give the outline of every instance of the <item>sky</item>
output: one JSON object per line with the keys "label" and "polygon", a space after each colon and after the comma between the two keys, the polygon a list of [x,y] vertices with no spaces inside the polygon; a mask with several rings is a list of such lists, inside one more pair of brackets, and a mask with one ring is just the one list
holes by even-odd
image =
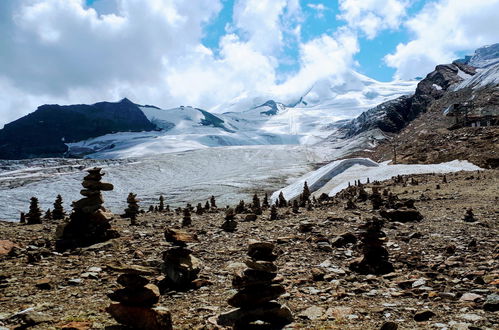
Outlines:
{"label": "sky", "polygon": [[69,104],[119,100],[125,96],[139,104],[152,104],[165,108],[187,105],[210,109],[243,95],[271,94],[277,97],[298,94],[308,89],[318,80],[328,77],[339,83],[346,73],[353,70],[381,81],[387,81],[425,76],[438,64],[447,63],[466,54],[472,54],[477,47],[498,42],[499,20],[495,17],[499,11],[499,0],[167,0],[0,0],[0,126],[35,110],[37,106],[48,103]]}

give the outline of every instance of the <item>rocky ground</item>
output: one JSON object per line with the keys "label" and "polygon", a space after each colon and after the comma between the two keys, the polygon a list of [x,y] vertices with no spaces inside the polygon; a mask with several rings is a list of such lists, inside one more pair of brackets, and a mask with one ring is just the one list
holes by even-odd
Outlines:
{"label": "rocky ground", "polygon": [[[358,243],[346,243],[339,239],[341,234],[351,233],[358,237],[358,227],[372,216],[380,217],[369,201],[355,202],[357,209],[345,210],[346,199],[339,198],[315,207],[310,212],[301,207],[297,215],[287,208],[279,208],[280,220],[268,221],[268,210],[254,222],[239,221],[236,233],[223,232],[220,228],[224,216],[222,211],[192,216],[192,226],[188,229],[197,234],[201,242],[189,246],[205,265],[199,278],[207,280],[199,289],[182,292],[173,291],[162,294],[159,304],[171,310],[174,325],[176,329],[215,328],[216,315],[232,309],[226,302],[235,292],[231,286],[232,273],[242,268],[249,239],[274,241],[279,255],[276,263],[287,291],[279,300],[293,311],[296,320],[289,328],[344,329],[378,329],[387,321],[395,322],[402,329],[495,329],[499,323],[499,245],[498,169],[478,172],[463,172],[446,175],[446,184],[442,175],[418,175],[383,182],[376,186],[390,191],[400,199],[414,199],[417,210],[425,217],[421,222],[386,222],[383,230],[386,234],[385,244],[395,271],[385,275],[360,275],[349,270],[349,264],[361,254]],[[161,279],[162,252],[171,246],[164,239],[164,229],[179,226],[182,214],[146,213],[138,217],[139,226],[130,226],[129,220],[118,219],[112,223],[122,237],[98,245],[60,254],[53,250],[56,222],[28,226],[0,221],[0,328],[61,329],[89,329],[116,328],[116,322],[103,310],[112,302],[106,295],[120,286],[115,282],[121,268],[143,266],[149,270],[148,278],[155,284]],[[463,219],[467,208],[472,208],[477,221],[466,223]],[[364,188],[370,194],[373,183]]]}

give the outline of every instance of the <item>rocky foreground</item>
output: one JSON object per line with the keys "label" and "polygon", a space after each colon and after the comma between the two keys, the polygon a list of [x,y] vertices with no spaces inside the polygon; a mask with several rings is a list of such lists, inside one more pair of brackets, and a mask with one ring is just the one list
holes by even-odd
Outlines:
{"label": "rocky foreground", "polygon": [[[247,214],[236,214],[237,229],[232,233],[220,229],[226,215],[223,208],[199,215],[192,212],[190,226],[184,229],[197,236],[199,242],[189,243],[189,249],[202,264],[198,278],[188,291],[163,290],[156,305],[170,310],[174,329],[215,328],[221,316],[234,308],[227,303],[237,292],[233,287],[234,273],[247,268],[248,240],[273,242],[279,281],[284,288],[276,296],[292,312],[294,320],[287,328],[370,329],[422,328],[457,329],[495,329],[499,323],[499,213],[497,188],[499,184],[499,170],[487,170],[479,172],[463,172],[445,175],[414,175],[347,189],[334,199],[315,204],[309,209],[295,206],[277,209],[278,220],[269,221],[270,209],[266,209],[255,221],[245,221]],[[164,251],[175,248],[165,238],[165,229],[177,227],[185,220],[185,214],[164,211],[139,214],[135,221],[140,225],[132,226],[129,219],[114,219],[111,224],[121,237],[88,247],[60,253],[55,252],[55,233],[58,221],[29,225],[0,222],[0,328],[61,329],[119,329],[118,323],[105,311],[112,303],[111,299],[121,287],[116,280],[126,270],[139,269],[147,281],[160,287],[165,278],[162,268]],[[381,256],[390,272],[385,274],[362,274],[369,248],[361,226],[374,217],[385,220],[375,249],[388,252],[388,259]],[[146,210],[150,205],[140,205]]]}

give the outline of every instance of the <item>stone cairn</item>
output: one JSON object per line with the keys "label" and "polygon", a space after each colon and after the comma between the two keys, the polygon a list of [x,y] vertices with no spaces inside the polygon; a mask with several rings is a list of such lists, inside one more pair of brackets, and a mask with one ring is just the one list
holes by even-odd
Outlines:
{"label": "stone cairn", "polygon": [[276,205],[272,205],[270,212],[270,214],[269,219],[272,220],[277,220],[279,217],[277,209],[277,206]]}
{"label": "stone cairn", "polygon": [[277,267],[273,262],[278,257],[273,252],[274,248],[274,244],[267,242],[250,241],[248,252],[249,259],[244,262],[248,268],[240,273],[236,274],[232,281],[232,287],[239,291],[232,297],[228,301],[229,305],[237,308],[219,316],[217,322],[220,326],[231,326],[235,329],[247,329],[251,327],[252,323],[259,321],[264,322],[270,328],[281,328],[294,320],[291,312],[288,307],[281,305],[274,300],[285,293],[285,287],[276,279],[277,273]]}
{"label": "stone cairn", "polygon": [[477,220],[474,215],[472,208],[468,208],[470,209],[467,209],[463,219],[466,222],[476,222]]}
{"label": "stone cairn", "polygon": [[57,230],[56,235],[58,239],[56,245],[57,250],[64,250],[83,246],[87,246],[114,238],[119,237],[119,235],[116,231],[111,229],[110,221],[115,217],[103,207],[103,199],[101,191],[108,191],[113,190],[113,185],[109,183],[104,183],[100,181],[105,173],[101,173],[101,168],[94,168],[87,170],[89,174],[85,176],[81,186],[85,187],[79,193],[85,197],[72,203],[73,211],[70,216],[69,222],[60,225]]}
{"label": "stone cairn", "polygon": [[106,310],[118,323],[134,329],[149,329],[153,330],[172,329],[171,313],[163,307],[153,307],[158,303],[160,295],[159,289],[155,284],[150,284],[148,279],[132,271],[129,272],[122,274],[118,277],[117,282],[125,288],[115,290],[107,296],[114,301]]}
{"label": "stone cairn", "polygon": [[165,232],[165,240],[175,246],[173,247],[163,253],[163,270],[165,274],[165,278],[160,284],[161,289],[187,290],[193,287],[193,281],[196,280],[201,269],[202,264],[200,260],[192,255],[192,250],[187,248],[187,243],[195,243],[199,241],[197,235],[189,233],[185,231],[176,229],[167,229]]}
{"label": "stone cairn", "polygon": [[268,193],[265,193],[262,203],[262,207],[263,209],[267,209],[270,205],[269,204]]}
{"label": "stone cairn", "polygon": [[60,220],[64,219],[66,215],[64,211],[62,203],[63,203],[63,201],[61,195],[57,195],[56,199],[53,205],[53,209],[52,216],[53,220]]}
{"label": "stone cairn", "polygon": [[258,215],[262,215],[262,209],[261,205],[260,200],[257,194],[255,193],[253,197],[252,210],[254,214]]}
{"label": "stone cairn", "polygon": [[186,227],[191,226],[192,222],[190,207],[189,203],[186,208],[183,209],[183,216],[182,221],[181,223],[182,227]]}
{"label": "stone cairn", "polygon": [[163,212],[164,210],[164,198],[161,194],[159,198],[159,203],[158,210],[159,212]]}
{"label": "stone cairn", "polygon": [[29,212],[26,214],[27,222],[28,225],[33,224],[40,224],[42,223],[41,218],[42,213],[38,205],[38,199],[35,197],[31,197],[30,202]]}
{"label": "stone cairn", "polygon": [[212,195],[210,199],[210,205],[212,209],[216,209],[217,208],[216,204],[216,200],[214,196]]}
{"label": "stone cairn", "polygon": [[354,260],[349,266],[351,270],[361,274],[371,274],[380,275],[389,273],[394,271],[393,265],[389,261],[389,256],[388,251],[383,247],[383,242],[380,238],[385,236],[381,230],[383,226],[383,221],[373,217],[360,227],[361,231],[360,236],[363,257]]}
{"label": "stone cairn", "polygon": [[196,214],[199,215],[205,214],[204,213],[205,211],[201,203],[198,203],[196,207]]}
{"label": "stone cairn", "polygon": [[21,224],[25,224],[26,222],[26,216],[24,212],[20,212],[20,222]]}
{"label": "stone cairn", "polygon": [[310,200],[310,198],[311,194],[307,183],[305,180],[302,193],[300,196],[300,207],[305,207]]}
{"label": "stone cairn", "polygon": [[47,221],[49,221],[53,219],[52,217],[52,213],[49,207],[45,213],[43,219]]}
{"label": "stone cairn", "polygon": [[130,193],[129,194],[127,198],[128,207],[129,208],[125,209],[125,213],[124,217],[126,218],[130,218],[131,222],[131,225],[137,225],[137,215],[139,212],[140,206],[139,208],[138,201],[136,198],[136,194]]}
{"label": "stone cairn", "polygon": [[235,212],[233,208],[228,208],[226,211],[224,221],[221,226],[222,230],[223,230],[227,232],[233,232],[235,231],[237,227],[237,223],[235,219]]}
{"label": "stone cairn", "polygon": [[278,196],[278,200],[276,201],[277,205],[279,208],[286,207],[288,205],[286,200],[282,191],[281,191]]}
{"label": "stone cairn", "polygon": [[296,214],[301,212],[299,210],[299,205],[298,200],[294,199],[296,200],[293,200],[292,205],[292,212]]}

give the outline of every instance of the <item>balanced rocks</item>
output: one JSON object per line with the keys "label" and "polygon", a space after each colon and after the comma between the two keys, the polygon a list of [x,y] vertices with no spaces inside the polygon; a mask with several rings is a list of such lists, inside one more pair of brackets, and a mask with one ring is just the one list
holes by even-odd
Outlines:
{"label": "balanced rocks", "polygon": [[217,323],[222,326],[231,326],[235,329],[245,329],[250,328],[256,321],[263,322],[269,328],[281,328],[293,321],[293,317],[291,311],[285,306],[281,305],[274,300],[285,293],[285,287],[276,279],[277,273],[277,266],[273,263],[277,257],[273,252],[274,244],[269,242],[250,241],[248,249],[248,256],[251,257],[244,262],[248,268],[240,273],[236,274],[232,281],[232,287],[239,291],[228,300],[228,304],[237,308],[224,314],[219,315]]}

